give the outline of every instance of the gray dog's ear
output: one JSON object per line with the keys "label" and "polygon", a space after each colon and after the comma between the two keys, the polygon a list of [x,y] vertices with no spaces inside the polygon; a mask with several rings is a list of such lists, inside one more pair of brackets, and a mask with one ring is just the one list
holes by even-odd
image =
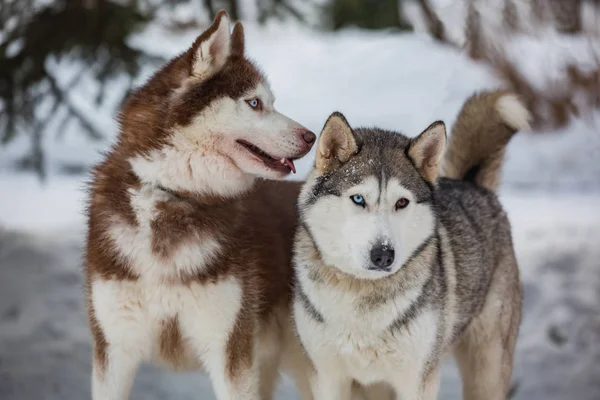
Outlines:
{"label": "gray dog's ear", "polygon": [[316,164],[316,168],[320,173],[324,173],[348,161],[352,155],[358,151],[358,147],[352,129],[345,118],[340,112],[333,112],[326,122],[320,136],[317,149]]}
{"label": "gray dog's ear", "polygon": [[432,183],[436,181],[438,174],[440,164],[446,145],[446,129],[443,121],[437,121],[432,124],[416,138],[412,141],[409,149],[408,154],[423,177],[423,178]]}

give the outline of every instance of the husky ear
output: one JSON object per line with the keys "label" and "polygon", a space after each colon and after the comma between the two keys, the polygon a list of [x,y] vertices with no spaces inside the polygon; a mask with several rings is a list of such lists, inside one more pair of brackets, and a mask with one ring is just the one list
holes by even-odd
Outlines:
{"label": "husky ear", "polygon": [[408,154],[423,177],[432,184],[437,179],[440,162],[443,155],[446,144],[446,130],[443,121],[437,121],[432,124],[416,138],[412,142],[408,150]]}
{"label": "husky ear", "polygon": [[245,46],[244,29],[242,23],[238,21],[235,23],[231,37],[231,55],[240,56],[244,56]]}
{"label": "husky ear", "polygon": [[334,112],[327,120],[321,133],[318,145],[316,160],[316,167],[319,172],[324,173],[336,166],[340,165],[348,161],[350,157],[358,151],[358,147],[354,135],[350,126],[344,116],[338,112]]}
{"label": "husky ear", "polygon": [[192,46],[192,58],[190,74],[204,79],[210,76],[220,69],[225,63],[230,54],[231,50],[230,42],[231,42],[229,22],[229,18],[226,12],[221,10],[216,16],[211,26],[203,33],[198,37]]}

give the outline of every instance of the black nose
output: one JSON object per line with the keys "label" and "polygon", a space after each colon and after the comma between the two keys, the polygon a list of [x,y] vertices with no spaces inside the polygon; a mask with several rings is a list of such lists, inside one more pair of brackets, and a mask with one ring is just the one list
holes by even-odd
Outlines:
{"label": "black nose", "polygon": [[306,131],[306,132],[302,134],[302,137],[305,142],[309,144],[313,143],[316,139],[316,135],[312,132],[310,131]]}
{"label": "black nose", "polygon": [[395,253],[394,249],[386,246],[377,246],[372,248],[370,255],[371,261],[374,267],[373,269],[380,270],[388,270],[394,261]]}

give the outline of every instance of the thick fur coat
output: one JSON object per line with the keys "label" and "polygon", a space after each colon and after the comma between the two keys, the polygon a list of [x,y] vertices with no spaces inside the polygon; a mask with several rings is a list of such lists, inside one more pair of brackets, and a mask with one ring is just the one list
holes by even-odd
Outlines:
{"label": "thick fur coat", "polygon": [[[529,113],[513,93],[489,92],[475,95],[465,103],[456,123],[446,152],[446,134],[444,124],[436,121],[414,140],[398,133],[378,129],[352,128],[341,114],[335,112],[326,123],[319,141],[315,169],[304,186],[299,200],[300,226],[295,240],[294,263],[298,281],[294,303],[295,320],[300,339],[316,370],[315,400],[348,400],[353,380],[374,388],[389,387],[401,400],[432,400],[437,398],[440,365],[445,357],[454,351],[463,376],[465,400],[504,400],[510,387],[513,355],[521,316],[521,284],[511,238],[510,223],[495,194],[505,145],[516,131],[528,128]],[[445,177],[438,178],[441,163]]]}
{"label": "thick fur coat", "polygon": [[245,56],[243,26],[237,22],[231,34],[228,17],[223,11],[187,51],[172,60],[129,97],[119,117],[121,127],[118,141],[94,170],[90,189],[85,267],[89,319],[94,343],[93,400],[127,400],[139,363],[156,362],[177,369],[203,369],[209,374],[218,400],[271,399],[281,363],[285,363],[295,372],[301,391],[307,392],[303,368],[296,368],[296,355],[302,356],[289,320],[291,292],[291,252],[299,184],[264,180],[282,178],[295,169],[293,161],[309,152],[316,135],[274,109],[275,99],[263,74]]}

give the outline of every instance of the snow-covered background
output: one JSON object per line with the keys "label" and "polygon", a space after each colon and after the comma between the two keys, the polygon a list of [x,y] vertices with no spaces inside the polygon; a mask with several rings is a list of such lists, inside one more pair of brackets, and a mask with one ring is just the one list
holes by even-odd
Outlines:
{"label": "snow-covered background", "polygon": [[[518,134],[508,148],[501,197],[513,224],[514,239],[525,287],[524,313],[514,376],[517,399],[600,399],[600,170],[600,114],[580,116],[562,130]],[[75,105],[88,114],[96,126],[111,139],[93,144],[79,136],[76,124],[70,125],[60,140],[47,135],[43,146],[47,149],[49,178],[42,186],[35,176],[14,171],[13,162],[24,154],[29,143],[25,136],[0,149],[0,400],[89,399],[90,349],[82,293],[81,254],[84,231],[85,175],[64,175],[65,165],[93,164],[116,134],[115,107],[127,84],[126,79],[114,81],[102,105],[93,103],[98,89],[90,74],[69,94]],[[318,133],[327,116],[336,109],[344,113],[352,125],[375,125],[415,136],[433,121],[441,118],[451,126],[463,101],[476,90],[498,87],[501,83],[486,65],[476,63],[455,49],[435,43],[423,33],[368,32],[350,29],[335,33],[318,32],[292,22],[258,25],[246,23],[247,53],[266,71],[276,96],[278,109]],[[562,64],[574,60],[585,66],[600,49],[600,42],[586,37],[563,38],[549,31],[536,39],[525,37],[514,40],[510,47],[511,58],[539,85],[560,78]],[[208,379],[198,374],[175,375],[144,366],[139,375],[133,393],[133,399],[176,399],[213,398]],[[168,58],[184,50],[199,32],[190,31],[174,34],[157,25],[153,25],[132,40],[137,47]],[[461,394],[456,369],[450,362],[443,371],[441,399],[459,399]],[[61,82],[67,83],[78,69],[65,58],[52,66]],[[298,174],[292,179],[302,179],[314,157],[313,152],[297,164]],[[295,398],[289,382],[284,382],[278,398]],[[461,10],[446,6],[443,15],[450,18]],[[141,83],[155,68],[148,67],[136,82]]]}

